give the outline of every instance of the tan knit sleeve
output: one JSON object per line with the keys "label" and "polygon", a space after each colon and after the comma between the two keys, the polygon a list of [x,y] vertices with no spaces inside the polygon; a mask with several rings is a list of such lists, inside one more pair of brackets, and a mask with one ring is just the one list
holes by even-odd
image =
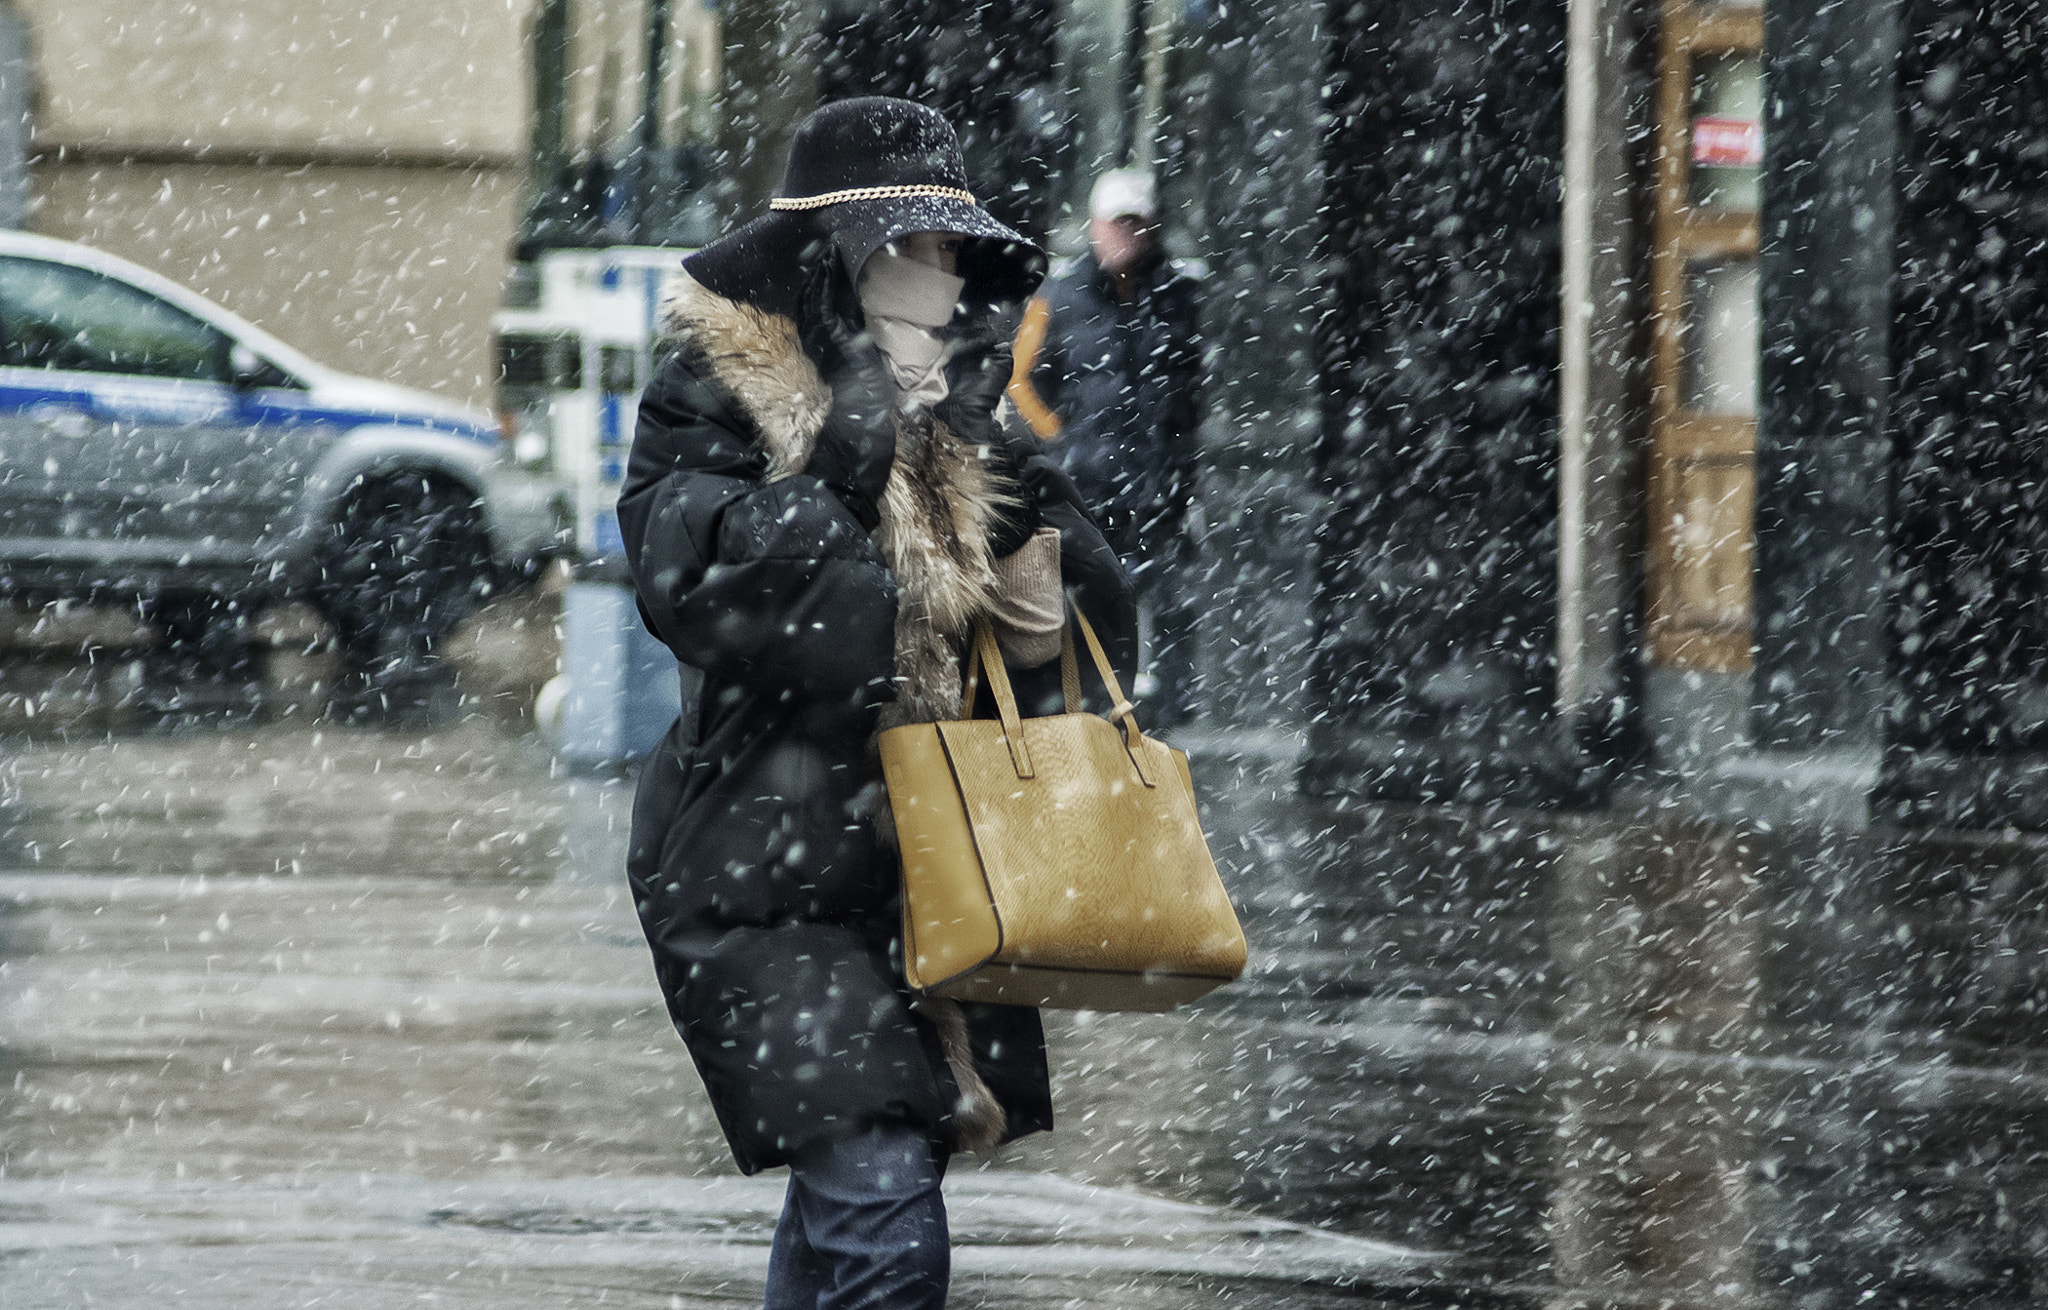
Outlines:
{"label": "tan knit sleeve", "polygon": [[997,586],[991,610],[992,626],[1007,663],[1016,668],[1033,668],[1058,657],[1064,609],[1060,567],[1060,532],[1057,528],[1042,527],[1018,551],[993,563]]}

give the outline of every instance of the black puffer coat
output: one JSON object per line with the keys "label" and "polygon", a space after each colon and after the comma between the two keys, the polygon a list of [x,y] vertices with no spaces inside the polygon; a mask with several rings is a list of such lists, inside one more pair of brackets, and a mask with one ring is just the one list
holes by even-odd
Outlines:
{"label": "black puffer coat", "polygon": [[1202,372],[1197,281],[1157,255],[1138,273],[1136,298],[1129,305],[1119,302],[1114,277],[1102,271],[1091,252],[1046,283],[1040,294],[1050,312],[1043,345],[1029,372],[1029,383],[1059,420],[1058,458],[1102,520],[1113,544],[1131,558],[1152,558],[1180,529],[1195,489]]}
{"label": "black puffer coat", "polygon": [[[901,978],[897,863],[874,827],[884,800],[871,737],[879,725],[958,714],[958,641],[986,596],[988,542],[1004,493],[974,449],[1002,438],[993,430],[952,433],[942,421],[919,451],[900,446],[872,537],[830,489],[801,471],[830,400],[790,313],[725,295],[684,278],[667,314],[676,347],[645,394],[618,517],[646,620],[681,660],[705,675],[696,731],[687,737],[680,721],[643,769],[633,817],[628,871],[664,993],[744,1172],[784,1163],[805,1144],[892,1120],[919,1126],[946,1144],[966,1144],[974,1101],[993,1097],[1001,1137],[1051,1127],[1044,1045],[1034,1009],[914,1004]],[[1070,482],[1044,458],[1021,451],[1023,492],[1063,535],[1063,580],[1129,668],[1136,627],[1129,585]],[[1020,676],[1020,694],[1057,703],[1057,669]]]}

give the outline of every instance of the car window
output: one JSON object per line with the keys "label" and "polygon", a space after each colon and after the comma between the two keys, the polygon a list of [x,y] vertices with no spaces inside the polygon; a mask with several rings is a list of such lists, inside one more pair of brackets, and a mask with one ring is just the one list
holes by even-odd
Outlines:
{"label": "car window", "polygon": [[196,317],[126,283],[86,269],[32,259],[0,258],[0,365],[226,382],[230,340],[224,333]]}
{"label": "car window", "polygon": [[500,385],[515,389],[579,390],[582,385],[582,348],[580,339],[573,335],[534,335],[507,332],[500,337]]}
{"label": "car window", "polygon": [[246,345],[237,343],[230,348],[229,365],[238,386],[251,391],[270,389],[304,391],[309,389],[306,383]]}

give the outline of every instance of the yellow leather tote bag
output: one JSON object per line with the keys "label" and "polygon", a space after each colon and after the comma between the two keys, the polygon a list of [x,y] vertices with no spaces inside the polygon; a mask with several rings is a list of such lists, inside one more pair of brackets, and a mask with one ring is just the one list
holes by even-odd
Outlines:
{"label": "yellow leather tote bag", "polygon": [[[962,702],[973,714],[980,666],[985,668],[999,718],[906,725],[881,733],[879,747],[903,862],[904,963],[908,983],[920,991],[951,999],[1061,1008],[1167,1011],[1238,977],[1246,964],[1247,944],[1199,827],[1186,755],[1144,735],[1093,630],[1076,609],[1062,635],[1062,681],[1066,714],[1022,720],[995,637],[986,625],[976,625]],[[1073,632],[1078,625],[1114,705],[1107,719],[1084,711]]]}

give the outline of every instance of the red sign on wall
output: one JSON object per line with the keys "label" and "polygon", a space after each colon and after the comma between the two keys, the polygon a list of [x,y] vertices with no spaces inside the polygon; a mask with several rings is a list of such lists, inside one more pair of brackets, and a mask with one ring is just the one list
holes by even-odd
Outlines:
{"label": "red sign on wall", "polygon": [[1692,131],[1692,161],[1697,167],[1760,167],[1762,162],[1762,133],[1760,121],[1755,119],[1703,116],[1694,119]]}

